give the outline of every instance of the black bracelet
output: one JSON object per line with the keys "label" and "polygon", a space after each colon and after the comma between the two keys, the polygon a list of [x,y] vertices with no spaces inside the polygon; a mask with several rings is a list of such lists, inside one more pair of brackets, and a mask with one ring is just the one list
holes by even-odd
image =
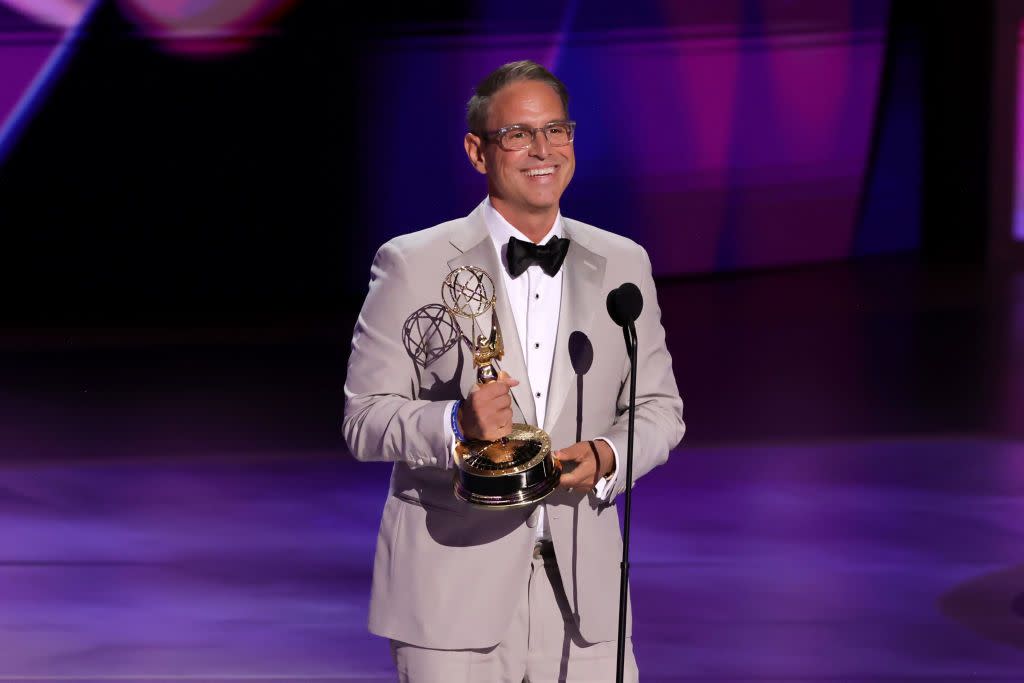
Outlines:
{"label": "black bracelet", "polygon": [[457,441],[464,442],[465,438],[459,427],[457,417],[459,409],[462,403],[462,399],[460,399],[455,401],[452,409],[450,418],[451,420],[451,427]]}

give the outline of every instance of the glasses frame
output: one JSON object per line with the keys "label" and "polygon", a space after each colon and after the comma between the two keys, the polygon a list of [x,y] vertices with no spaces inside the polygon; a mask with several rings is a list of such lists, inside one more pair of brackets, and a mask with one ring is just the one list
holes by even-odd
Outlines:
{"label": "glasses frame", "polygon": [[[569,140],[564,144],[553,144],[545,131],[545,140],[554,147],[561,147],[570,145],[574,141],[576,122],[572,120],[560,120],[551,122],[540,127],[530,127],[523,124],[512,124],[491,132],[486,132],[481,136],[485,141],[496,142],[502,150],[513,152],[528,149],[535,142],[538,131],[543,131],[547,128],[560,125],[569,129]],[[508,148],[501,141],[505,134],[514,130],[530,133],[530,140],[525,146],[518,148]]]}

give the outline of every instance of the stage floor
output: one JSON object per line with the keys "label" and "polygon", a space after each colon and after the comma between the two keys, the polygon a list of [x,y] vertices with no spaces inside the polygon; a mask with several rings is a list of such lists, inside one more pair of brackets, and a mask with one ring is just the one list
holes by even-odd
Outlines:
{"label": "stage floor", "polygon": [[[882,263],[663,283],[659,293],[689,429],[680,449],[635,487],[631,573],[635,615],[635,647],[643,680],[737,682],[1024,681],[1024,276],[919,270],[910,263]],[[386,463],[357,463],[346,454],[340,433],[345,358],[353,311],[310,323],[297,318],[246,328],[143,324],[86,329],[10,327],[0,341],[0,681],[365,681],[393,679],[388,646],[365,631],[372,555],[390,472]]]}
{"label": "stage floor", "polygon": [[[679,448],[664,466],[639,482],[635,490],[632,565],[636,651],[643,680],[704,681],[1021,681],[1024,660],[1024,444],[963,438]],[[114,460],[23,462],[0,469],[0,603],[0,680],[154,681],[159,680],[366,681],[393,679],[387,643],[366,633],[367,602],[377,521],[387,488],[388,467],[315,453],[223,454],[194,459],[167,450]]]}

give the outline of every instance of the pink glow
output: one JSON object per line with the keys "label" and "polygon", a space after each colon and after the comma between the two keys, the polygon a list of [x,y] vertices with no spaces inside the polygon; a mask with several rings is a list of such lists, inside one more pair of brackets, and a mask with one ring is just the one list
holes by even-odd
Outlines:
{"label": "pink glow", "polygon": [[[869,147],[883,54],[884,35],[877,33],[852,42],[848,33],[832,35],[689,38],[657,42],[676,53],[671,60],[639,43],[603,46],[604,54],[588,57],[631,74],[661,73],[670,85],[643,91],[644,105],[675,125],[656,134],[644,126],[621,125],[625,149],[657,151],[632,157],[644,185],[633,189],[639,196],[637,226],[651,250],[656,272],[697,272],[737,266],[766,266],[846,258],[855,228],[856,207]],[[622,81],[624,102],[644,86],[641,80]],[[665,226],[665,216],[677,217],[680,226]]]}
{"label": "pink glow", "polygon": [[168,52],[195,57],[218,56],[242,51],[250,47],[254,39],[294,5],[297,0],[118,0],[123,12],[139,24],[143,31]]}
{"label": "pink glow", "polygon": [[45,25],[63,28],[70,28],[76,25],[85,13],[90,0],[0,0],[4,4],[21,14]]}

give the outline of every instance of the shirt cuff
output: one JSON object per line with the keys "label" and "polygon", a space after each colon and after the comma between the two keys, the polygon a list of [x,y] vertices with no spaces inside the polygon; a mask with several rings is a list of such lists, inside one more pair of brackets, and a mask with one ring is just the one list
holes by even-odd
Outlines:
{"label": "shirt cuff", "polygon": [[452,427],[453,411],[457,405],[457,401],[450,401],[442,413],[443,417],[443,428],[444,442],[447,448],[448,454],[446,465],[446,469],[451,469],[453,465],[456,445],[457,441]]}
{"label": "shirt cuff", "polygon": [[600,478],[596,484],[594,490],[595,496],[601,500],[608,501],[613,490],[615,482],[621,469],[619,466],[619,455],[614,444],[610,439],[603,437],[598,437],[594,440],[600,440],[608,444],[613,454],[615,465],[613,472],[608,476]]}

